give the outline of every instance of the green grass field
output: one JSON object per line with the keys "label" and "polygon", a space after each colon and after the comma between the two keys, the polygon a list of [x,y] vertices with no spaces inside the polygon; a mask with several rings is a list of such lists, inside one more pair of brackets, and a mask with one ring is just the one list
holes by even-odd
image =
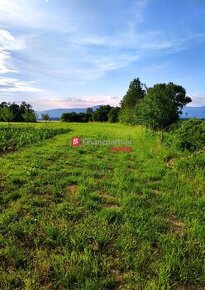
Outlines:
{"label": "green grass field", "polygon": [[[54,122],[47,125],[40,123],[34,127],[71,129],[72,130],[49,139],[40,141],[33,145],[21,148],[17,151],[0,156],[0,171],[1,243],[0,254],[1,268],[0,289],[36,289],[84,289],[88,290],[101,289],[166,290],[170,289],[185,290],[205,289],[205,156],[204,152],[189,154],[166,146],[160,142],[160,136],[153,134],[141,127],[130,127],[119,124],[90,123],[86,124],[67,124]],[[79,147],[70,147],[70,137],[83,137],[95,140],[130,140],[134,152],[110,152],[109,146],[83,145]],[[19,123],[12,126],[21,126]]]}

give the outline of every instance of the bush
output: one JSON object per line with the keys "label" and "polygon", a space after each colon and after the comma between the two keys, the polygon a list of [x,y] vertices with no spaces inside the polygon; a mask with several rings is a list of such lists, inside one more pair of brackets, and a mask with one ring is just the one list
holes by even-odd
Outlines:
{"label": "bush", "polygon": [[190,120],[180,122],[178,127],[171,134],[172,143],[173,141],[179,149],[184,150],[195,151],[200,150],[205,148],[205,121],[197,119],[188,119]]}

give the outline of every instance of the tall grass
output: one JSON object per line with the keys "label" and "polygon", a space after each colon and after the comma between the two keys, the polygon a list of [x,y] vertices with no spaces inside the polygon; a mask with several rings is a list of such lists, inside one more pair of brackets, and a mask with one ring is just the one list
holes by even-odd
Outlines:
{"label": "tall grass", "polygon": [[37,129],[33,127],[21,127],[11,126],[9,127],[3,126],[1,127],[0,128],[0,154],[16,150],[27,145],[33,144],[42,140],[48,139],[60,134],[67,132],[69,131],[65,129],[57,129],[39,128]]}

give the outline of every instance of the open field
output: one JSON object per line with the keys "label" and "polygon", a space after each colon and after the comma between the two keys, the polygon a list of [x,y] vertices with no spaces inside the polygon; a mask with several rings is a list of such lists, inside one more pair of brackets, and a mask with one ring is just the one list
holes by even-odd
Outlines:
{"label": "open field", "polygon": [[[163,290],[174,289],[178,290],[205,289],[205,153],[180,152],[161,144],[159,136],[148,131],[141,127],[130,127],[119,124],[95,123],[80,124],[74,123],[65,124],[56,122],[46,127],[55,129],[63,128],[71,131],[37,143],[0,157],[0,177],[1,237],[0,260],[2,267],[0,271],[0,289],[87,289],[104,289]],[[130,140],[134,152],[110,152],[108,145],[83,145],[75,148],[70,146],[70,137],[83,137],[95,140]],[[36,127],[46,128],[45,124],[39,123]]]}

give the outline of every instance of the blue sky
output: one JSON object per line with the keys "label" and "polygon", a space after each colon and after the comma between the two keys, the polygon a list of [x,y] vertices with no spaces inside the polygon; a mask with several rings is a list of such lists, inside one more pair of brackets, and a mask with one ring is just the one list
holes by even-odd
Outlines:
{"label": "blue sky", "polygon": [[172,81],[185,87],[189,96],[193,99],[192,106],[198,106],[205,105],[205,0],[86,0],[0,0],[0,101],[20,102],[24,100],[32,104],[35,109],[42,109],[72,107],[85,107],[103,104],[117,105],[126,91],[132,79],[138,77],[149,86],[159,82],[167,82]]}

